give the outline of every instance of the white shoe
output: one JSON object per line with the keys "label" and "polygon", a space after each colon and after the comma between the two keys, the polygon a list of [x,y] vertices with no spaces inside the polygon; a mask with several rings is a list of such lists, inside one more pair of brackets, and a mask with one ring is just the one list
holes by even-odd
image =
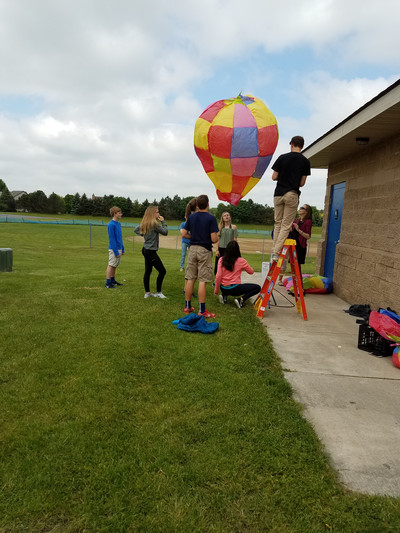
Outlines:
{"label": "white shoe", "polygon": [[146,293],[144,294],[144,298],[149,298],[155,296],[154,294],[150,292],[151,293]]}
{"label": "white shoe", "polygon": [[180,268],[180,272],[181,272],[185,269],[182,268]]}
{"label": "white shoe", "polygon": [[161,292],[156,292],[154,295],[154,297],[160,298],[162,299],[166,299],[167,297]]}
{"label": "white shoe", "polygon": [[221,294],[219,296],[219,300],[221,304],[226,304],[227,300],[227,297]]}

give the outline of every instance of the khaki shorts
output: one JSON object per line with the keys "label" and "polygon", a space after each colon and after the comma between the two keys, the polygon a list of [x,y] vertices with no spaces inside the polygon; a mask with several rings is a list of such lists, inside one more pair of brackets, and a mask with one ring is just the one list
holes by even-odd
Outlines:
{"label": "khaki shorts", "polygon": [[202,246],[194,245],[190,245],[185,278],[189,280],[198,279],[199,282],[210,282],[213,280],[212,257],[212,252]]}
{"label": "khaki shorts", "polygon": [[[117,258],[114,253],[113,250],[109,250],[109,260],[108,265],[112,267],[117,267],[119,266],[121,261],[121,257],[119,257]],[[122,254],[122,250],[119,250],[119,253]]]}

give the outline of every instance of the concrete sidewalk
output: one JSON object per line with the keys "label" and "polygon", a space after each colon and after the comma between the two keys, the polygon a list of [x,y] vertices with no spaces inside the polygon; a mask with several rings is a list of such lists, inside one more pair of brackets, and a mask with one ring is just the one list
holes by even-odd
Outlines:
{"label": "concrete sidewalk", "polygon": [[[295,308],[275,307],[271,301],[271,308],[266,310],[262,320],[281,360],[286,378],[293,387],[295,397],[304,407],[304,414],[316,431],[342,481],[349,489],[369,494],[400,496],[400,370],[393,365],[391,357],[379,358],[358,349],[358,329],[357,318],[344,312],[350,305],[334,295],[309,295],[305,297],[308,321],[304,321],[302,315],[297,313]],[[284,287],[276,287],[274,292],[277,305],[291,305],[281,294],[287,295]],[[257,274],[251,277],[254,283]],[[295,299],[288,296],[291,303]]]}

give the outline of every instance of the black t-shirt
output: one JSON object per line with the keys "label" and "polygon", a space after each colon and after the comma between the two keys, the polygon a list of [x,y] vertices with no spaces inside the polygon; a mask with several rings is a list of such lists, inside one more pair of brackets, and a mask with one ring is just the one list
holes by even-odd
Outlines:
{"label": "black t-shirt", "polygon": [[279,156],[271,168],[279,174],[275,191],[274,196],[282,196],[289,191],[293,191],[300,195],[300,191],[299,187],[302,176],[306,176],[310,175],[310,162],[304,155],[299,152],[290,152]]}

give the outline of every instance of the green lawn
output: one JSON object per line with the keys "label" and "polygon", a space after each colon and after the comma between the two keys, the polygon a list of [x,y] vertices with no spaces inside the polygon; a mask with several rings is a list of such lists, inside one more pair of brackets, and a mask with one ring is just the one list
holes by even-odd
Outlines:
{"label": "green lawn", "polygon": [[220,306],[210,289],[207,307],[216,312],[220,328],[214,335],[191,334],[177,330],[171,322],[183,314],[183,275],[179,271],[179,254],[167,249],[159,251],[168,271],[163,289],[168,300],[143,299],[143,261],[138,240],[132,252],[131,230],[124,229],[127,250],[117,274],[126,284],[114,290],[103,289],[107,256],[106,228],[97,227],[89,249],[87,227],[20,224],[0,224],[0,246],[14,248],[14,271],[0,274],[0,409],[2,420],[0,432],[0,532],[39,532],[269,532],[396,532],[400,530],[399,499],[365,496],[348,492],[339,484],[312,428],[302,416],[301,407],[295,402],[265,330],[251,306],[239,311],[234,305]]}

